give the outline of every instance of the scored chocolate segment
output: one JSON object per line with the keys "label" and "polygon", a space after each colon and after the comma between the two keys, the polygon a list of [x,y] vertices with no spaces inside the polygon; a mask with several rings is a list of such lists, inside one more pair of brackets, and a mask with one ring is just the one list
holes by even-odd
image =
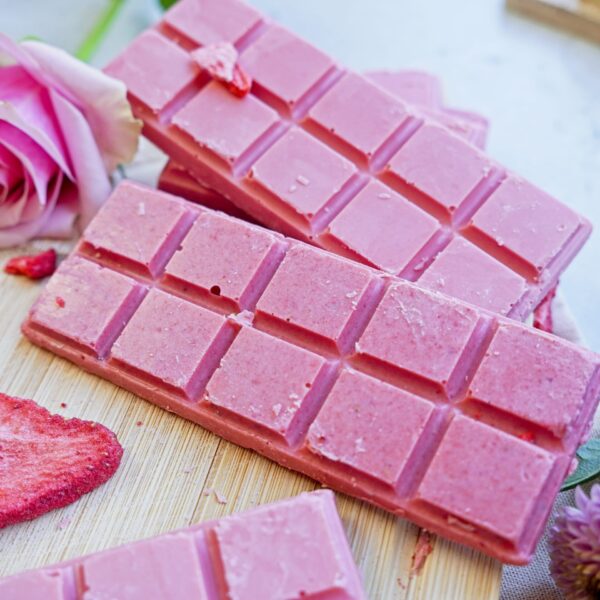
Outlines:
{"label": "scored chocolate segment", "polygon": [[329,144],[332,148],[346,155],[362,167],[369,166],[377,151],[396,134],[409,117],[408,111],[391,96],[359,75],[347,73],[311,108],[304,122],[306,129]]}
{"label": "scored chocolate segment", "polygon": [[33,571],[0,581],[0,589],[1,597],[5,600],[72,600],[65,595],[64,588],[64,573],[60,570],[47,569],[45,570]]}
{"label": "scored chocolate segment", "polygon": [[464,385],[478,348],[485,342],[484,329],[489,326],[476,310],[466,305],[399,283],[389,287],[382,301],[357,344],[353,363],[381,377],[435,399],[453,399]]}
{"label": "scored chocolate segment", "polygon": [[228,41],[239,46],[243,41],[261,22],[260,14],[249,6],[240,3],[235,0],[195,0],[191,2],[179,2],[169,11],[165,15],[162,24],[168,27],[194,45],[207,45],[223,41]]}
{"label": "scored chocolate segment", "polygon": [[426,260],[434,256],[439,247],[434,241],[439,239],[440,229],[439,223],[432,217],[380,182],[370,181],[356,196],[333,220],[319,239],[322,246],[329,250],[350,258],[361,257],[362,261],[391,274],[403,273],[406,268],[417,256],[419,260]]}
{"label": "scored chocolate segment", "polygon": [[268,196],[264,201],[278,204],[291,221],[300,220],[300,226],[309,229],[315,226],[322,216],[329,220],[351,197],[356,184],[352,185],[358,173],[352,164],[300,129],[293,128],[276,141],[256,162],[246,177],[245,183],[261,192],[265,192]]}
{"label": "scored chocolate segment", "polygon": [[581,225],[581,219],[567,207],[527,182],[514,176],[509,176],[491,196],[484,206],[476,212],[467,233],[469,237],[479,243],[482,247],[505,261],[509,266],[529,277],[540,280],[544,275],[548,276],[561,269],[563,265],[552,265],[559,257],[560,249],[574,242],[581,243],[573,239]]}
{"label": "scored chocolate segment", "polygon": [[[176,44],[154,31],[150,30],[138,37],[130,47],[127,57],[118,57],[113,64],[113,68],[128,80],[128,92],[137,98],[142,99],[146,108],[155,113],[159,113],[165,108],[199,76],[200,70],[188,54]],[[152,72],[148,71],[149,64],[153,65]]]}
{"label": "scored chocolate segment", "polygon": [[233,328],[222,316],[159,290],[152,289],[148,294],[112,347],[111,358],[126,369],[131,368],[136,372],[144,373],[160,382],[183,392],[187,398],[194,399],[198,391],[202,389],[216,366],[216,356],[221,355],[233,338]]}
{"label": "scored chocolate segment", "polygon": [[[569,439],[566,434],[576,419],[588,393],[598,393],[591,385],[598,374],[596,365],[586,361],[579,361],[575,358],[586,352],[579,349],[562,347],[557,338],[547,335],[532,335],[531,328],[514,324],[501,324],[495,334],[471,386],[469,400],[496,408],[538,427],[565,441],[570,449],[580,441]],[[527,372],[527,377],[515,386],[519,372]]]}
{"label": "scored chocolate segment", "polygon": [[[435,409],[433,404],[397,388],[357,372],[345,370],[340,375],[320,412],[310,428],[307,438],[307,446],[310,451],[332,462],[332,469],[342,465],[351,468],[349,475],[358,473],[383,485],[394,488],[398,485],[403,473],[410,463],[414,470],[419,441],[433,432],[435,421],[432,417]],[[432,431],[426,433],[428,426]]]}
{"label": "scored chocolate segment", "polygon": [[[332,502],[313,502],[289,503],[260,508],[246,515],[234,515],[220,521],[214,528],[211,536],[213,553],[217,554],[223,567],[223,592],[227,592],[227,597],[237,600],[247,600],[285,598],[339,598],[343,600],[359,599],[356,571]],[[281,568],[283,563],[296,568]]]}
{"label": "scored chocolate segment", "polygon": [[241,111],[239,101],[217,82],[211,82],[197,94],[194,98],[175,114],[173,121],[174,126],[190,137],[215,158],[221,160],[230,170],[240,164],[244,156],[279,123],[275,112],[251,96],[245,99]]}
{"label": "scored chocolate segment", "polygon": [[503,174],[482,152],[436,125],[424,124],[391,159],[384,175],[386,181],[426,210],[444,220],[457,220],[464,212],[471,213],[479,206],[498,184]]}
{"label": "scored chocolate segment", "polygon": [[100,357],[104,356],[144,296],[145,290],[129,278],[109,269],[75,256],[61,265],[32,309],[29,317],[35,326],[51,332],[55,335],[69,340],[84,352]]}
{"label": "scored chocolate segment", "polygon": [[[108,67],[106,72],[125,81],[135,113],[144,120],[144,133],[196,177],[201,184],[219,192],[251,218],[271,228],[368,265],[382,264],[408,280],[417,281],[453,238],[466,238],[496,261],[521,279],[526,291],[509,302],[503,287],[507,277],[472,279],[462,260],[473,260],[478,269],[477,253],[446,253],[448,288],[459,297],[523,321],[547,294],[591,232],[590,223],[525,182],[516,189],[511,182],[515,177],[468,142],[480,142],[486,122],[472,115],[437,108],[431,120],[427,108],[413,107],[388,91],[387,77],[370,79],[339,68],[332,59],[284,28],[265,22],[255,10],[236,0],[180,0],[151,32],[147,32]],[[240,51],[240,64],[255,81],[250,94],[242,99],[234,97],[219,82],[209,82],[206,72],[191,77],[196,68],[188,52],[194,48],[219,41],[234,43]],[[394,210],[380,207],[352,231],[349,215],[365,213],[364,186],[375,179],[383,182],[420,210],[410,211],[393,202]],[[414,228],[414,235],[379,235],[394,239],[385,245],[373,239],[377,217],[386,220],[386,229],[404,233]],[[426,211],[441,230],[424,242],[428,227],[421,212]],[[430,89],[424,103],[435,104],[435,91]],[[338,165],[352,162],[346,178]],[[494,305],[488,298],[496,296],[504,300]],[[146,89],[156,79],[158,91]],[[496,221],[502,221],[501,231],[493,231]]]}
{"label": "scored chocolate segment", "polygon": [[[600,382],[598,357],[573,345],[360,264],[225,215],[125,181],[111,197],[89,229],[96,240],[102,240],[102,252],[91,252],[87,231],[72,256],[63,263],[32,310],[22,329],[32,341],[229,439],[334,487],[407,517],[430,530],[471,545],[505,561],[524,563],[530,558],[550,507],[597,404]],[[502,529],[484,513],[462,511],[432,493],[445,459],[463,453],[452,430],[464,421],[474,428],[473,440],[492,438],[487,446],[518,455],[525,446],[530,457],[547,456],[555,467],[542,469],[527,489],[532,494],[528,525],[519,519]],[[120,237],[108,234],[120,227],[120,205],[134,207],[143,202],[145,214],[132,214],[129,236],[148,249],[138,270],[133,269]],[[164,240],[180,227],[182,213],[192,226],[179,233],[178,247],[159,252],[156,215],[168,215],[171,232],[158,227]],[[486,504],[511,518],[517,513],[503,511],[508,492],[490,497],[481,492]],[[479,462],[461,458],[461,468],[480,480]],[[158,251],[165,268],[142,271]],[[485,469],[494,470],[494,453],[490,450]],[[521,485],[515,477],[505,485]]]}
{"label": "scored chocolate segment", "polygon": [[[506,315],[523,300],[527,291],[526,280],[479,248],[463,238],[454,238],[435,258],[432,264],[418,280],[420,286],[460,299],[502,315]],[[465,281],[461,276],[468,269],[469,278]]]}
{"label": "scored chocolate segment", "polygon": [[292,245],[257,305],[254,323],[258,327],[274,334],[318,350],[323,354],[330,352],[347,353],[360,333],[366,317],[378,300],[378,290],[382,290],[383,286],[368,269],[324,254],[320,251],[305,245]]}
{"label": "scored chocolate segment", "polygon": [[408,103],[421,108],[438,109],[443,105],[443,95],[441,82],[439,78],[426,72],[406,70],[399,71],[370,71],[365,74],[368,79],[374,82],[393,95],[404,100]]}
{"label": "scored chocolate segment", "polygon": [[335,365],[327,362],[323,357],[256,330],[243,328],[221,361],[219,367],[209,383],[203,401],[216,408],[221,408],[266,430],[271,434],[283,438],[288,446],[296,445],[302,438],[320,406],[327,380],[331,379]]}
{"label": "scored chocolate segment", "polygon": [[282,598],[366,600],[341,521],[336,510],[333,492],[323,490],[301,494],[297,497],[184,529],[68,561],[58,565],[18,574],[0,581],[0,597],[4,600],[110,600],[173,600],[182,598],[200,600],[278,600]]}
{"label": "scored chocolate segment", "polygon": [[[106,262],[116,261],[121,265],[129,265],[133,274],[154,278],[158,276],[188,230],[196,215],[184,206],[166,202],[158,195],[142,199],[135,193],[128,193],[128,187],[120,187],[116,193],[116,201],[105,205],[87,229],[82,251],[93,259],[101,259]],[[145,236],[132,235],[131,231],[144,229]]]}
{"label": "scored chocolate segment", "polygon": [[253,229],[233,220],[222,219],[210,213],[201,213],[177,252],[173,256],[166,267],[162,285],[186,297],[203,296],[203,302],[233,313],[252,308],[261,294],[285,253],[286,243],[278,236],[263,230]]}
{"label": "scored chocolate segment", "polygon": [[477,529],[482,528],[501,539],[511,543],[517,543],[530,535],[532,521],[538,521],[545,516],[536,514],[541,508],[534,498],[539,498],[553,475],[556,481],[555,458],[544,450],[517,440],[502,432],[462,416],[456,416],[451,423],[416,494],[416,500],[448,514],[446,519],[449,527],[462,531],[469,537],[477,538]]}
{"label": "scored chocolate segment", "polygon": [[[256,95],[276,107],[282,113],[296,115],[302,108],[303,100],[310,95],[312,89],[335,71],[333,61],[320,51],[282,27],[270,25],[262,35],[242,55],[241,66],[252,74]],[[296,65],[293,70],[289,69],[290,64]]]}
{"label": "scored chocolate segment", "polygon": [[[203,579],[194,538],[187,533],[182,532],[158,537],[133,545],[126,546],[91,556],[83,561],[81,568],[81,586],[85,591],[84,597],[99,598],[121,598],[125,600],[132,598],[143,598],[149,600],[157,600],[172,597],[173,583],[176,582],[177,594],[182,597],[206,600],[210,598]],[[130,582],[126,587],[122,584]]]}

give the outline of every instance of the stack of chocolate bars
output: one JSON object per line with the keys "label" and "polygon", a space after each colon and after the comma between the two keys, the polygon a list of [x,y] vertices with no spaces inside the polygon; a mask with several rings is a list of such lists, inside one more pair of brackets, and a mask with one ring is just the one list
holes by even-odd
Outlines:
{"label": "stack of chocolate bars", "polygon": [[[141,34],[106,70],[125,82],[136,115],[144,122],[144,134],[171,157],[160,184],[188,200],[127,182],[119,186],[35,304],[22,330],[31,341],[220,435],[343,492],[379,506],[450,539],[461,542],[508,563],[526,564],[531,558],[561,484],[570,471],[576,449],[586,437],[599,399],[599,356],[525,324],[589,235],[589,222],[482,152],[487,123],[479,117],[442,107],[436,81],[415,73],[358,75],[238,0],[180,0],[154,28]],[[131,586],[126,599],[179,597],[148,592],[178,582],[188,598],[362,598],[360,586],[329,494],[317,493],[270,508],[1,582],[1,598],[33,597],[11,591],[21,584],[49,590],[45,598],[113,598],[113,585]],[[253,81],[250,93],[240,98],[206,73],[192,57],[194,49],[229,41],[239,51],[239,64]]]}

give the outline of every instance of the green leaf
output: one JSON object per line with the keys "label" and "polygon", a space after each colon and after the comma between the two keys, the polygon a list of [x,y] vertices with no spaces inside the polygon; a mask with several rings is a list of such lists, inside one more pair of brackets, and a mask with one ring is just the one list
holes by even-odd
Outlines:
{"label": "green leaf", "polygon": [[86,37],[75,53],[76,57],[85,62],[89,62],[102,42],[126,0],[110,0],[106,8],[94,24],[91,30]]}
{"label": "green leaf", "polygon": [[577,457],[579,461],[577,469],[565,480],[560,491],[566,491],[580,484],[585,483],[599,476],[600,476],[600,438],[596,438],[590,440],[577,451]]}
{"label": "green leaf", "polygon": [[165,10],[169,9],[172,6],[178,1],[176,0],[159,0],[159,2],[162,8]]}

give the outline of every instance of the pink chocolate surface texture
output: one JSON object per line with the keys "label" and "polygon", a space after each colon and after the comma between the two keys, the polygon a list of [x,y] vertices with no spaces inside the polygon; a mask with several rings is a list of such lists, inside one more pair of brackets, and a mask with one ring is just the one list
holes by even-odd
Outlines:
{"label": "pink chocolate surface texture", "polygon": [[[504,168],[471,143],[466,127],[485,129],[485,119],[438,107],[418,107],[390,93],[389,78],[377,74],[376,82],[347,70],[299,37],[266,19],[238,0],[182,0],[152,29],[145,32],[106,68],[108,73],[125,81],[135,114],[144,121],[145,134],[205,187],[214,190],[256,221],[274,230],[411,281],[418,281],[442,254],[448,287],[457,298],[473,302],[483,297],[482,307],[523,321],[543,299],[588,237],[592,226],[585,219]],[[194,66],[191,51],[216,41],[233,43],[239,51],[239,63],[254,81],[251,93],[241,100]],[[456,239],[466,239],[488,255],[494,270],[509,269],[517,280],[506,290],[503,278],[472,278],[464,261],[477,253],[442,253]],[[381,184],[399,207],[398,195],[413,211],[381,208],[379,200],[367,199],[360,193],[370,184]],[[415,98],[415,86],[423,88],[427,76],[407,73],[404,85]],[[419,99],[434,106],[436,93],[429,79],[429,89]],[[421,225],[429,218],[436,222],[437,231],[430,237]],[[379,240],[393,230],[399,240]],[[404,238],[415,222],[415,234]],[[386,219],[385,233],[381,231],[381,219]],[[158,90],[149,90],[149,80]]]}
{"label": "pink chocolate surface texture", "polygon": [[171,600],[191,599],[206,600],[262,600],[335,598],[341,600],[363,600],[365,596],[335,504],[333,493],[329,491],[316,491],[242,513],[69,561],[62,564],[19,574],[0,581],[0,597],[4,600]]}
{"label": "pink chocolate surface texture", "polygon": [[[63,262],[32,309],[22,330],[32,341],[125,388],[220,435],[339,490],[375,504],[449,538],[481,550],[505,562],[524,563],[530,559],[552,503],[598,403],[600,372],[598,356],[563,340],[304,243],[154,190],[124,181],[90,224],[96,245],[89,243],[87,231],[71,256]],[[145,205],[145,211],[130,211],[129,237],[155,253],[117,258],[124,248],[120,237],[108,234],[120,228],[119,207]],[[170,245],[155,243],[157,215],[179,215],[160,239],[172,239]],[[503,484],[492,494],[484,473],[497,473]],[[160,272],[148,270],[148,264],[163,265]],[[97,301],[92,291],[103,290]]]}
{"label": "pink chocolate surface texture", "polygon": [[[473,112],[442,107],[442,95],[441,84],[438,78],[428,73],[419,71],[373,71],[365,74],[369,79],[382,87],[395,96],[413,105],[423,111],[431,118],[439,122],[455,133],[464,137],[472,143],[483,149],[485,145],[489,123],[487,119]],[[253,221],[252,218],[225,197],[203,185],[197,180],[183,167],[171,160],[164,168],[159,178],[158,187],[167,192],[182,196],[190,200],[231,215]],[[396,239],[397,243],[402,243],[402,239]]]}
{"label": "pink chocolate surface texture", "polygon": [[232,216],[247,220],[251,222],[255,222],[250,216],[222,195],[203,185],[192,176],[185,168],[170,159],[163,169],[161,173],[157,184],[159,189],[172,194],[180,196],[194,202],[215,210],[219,210]]}
{"label": "pink chocolate surface texture", "polygon": [[475,112],[450,108],[444,106],[440,79],[429,73],[420,71],[400,70],[402,71],[371,71],[364,74],[367,78],[381,87],[397,98],[420,110],[424,115],[481,149],[485,148],[489,126],[489,121],[481,115]]}
{"label": "pink chocolate surface texture", "polygon": [[378,70],[365,73],[368,78],[395,96],[415,106],[434,110],[443,107],[443,96],[442,85],[439,79],[435,76],[426,72],[405,70],[401,71]]}

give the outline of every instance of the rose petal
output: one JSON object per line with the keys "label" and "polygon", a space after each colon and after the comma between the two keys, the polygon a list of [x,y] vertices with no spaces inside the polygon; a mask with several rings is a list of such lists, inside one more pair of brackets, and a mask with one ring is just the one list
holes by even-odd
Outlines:
{"label": "rose petal", "polygon": [[11,216],[18,211],[18,215],[22,211],[22,207],[12,208],[17,205],[24,191],[25,183],[22,179],[19,184],[10,188],[3,188],[0,199],[0,227],[8,226],[14,224],[14,219],[18,217]]}
{"label": "rose petal", "polygon": [[[3,146],[0,146],[0,168],[6,171],[8,177],[12,177],[11,173],[15,172],[19,169],[20,163],[12,153]],[[4,181],[8,182],[8,178]]]}
{"label": "rose petal", "polygon": [[[12,227],[19,224],[23,219],[23,214],[27,206],[29,198],[33,195],[37,198],[34,185],[29,175],[25,174],[19,185],[11,190],[7,195],[6,200],[0,208],[0,228]],[[36,200],[33,205],[38,214],[43,211],[43,205]]]}
{"label": "rose petal", "polygon": [[13,65],[0,70],[0,142],[2,150],[0,157],[0,246],[15,244],[40,234],[64,236],[71,232],[77,214],[81,213],[81,227],[86,225],[110,193],[110,182],[107,175],[120,161],[129,160],[135,151],[142,124],[133,118],[123,84],[78,61],[63,51],[35,42],[16,44],[0,33],[0,63]]}
{"label": "rose petal", "polygon": [[[60,168],[69,178],[73,178],[72,170],[68,162],[68,157],[65,152],[65,149],[60,147],[63,144],[59,144],[54,140],[55,136],[50,130],[45,130],[39,126],[41,119],[36,123],[34,119],[23,118],[11,103],[0,101],[0,121],[4,121],[11,124],[33,140],[44,149],[47,154],[57,163]],[[60,140],[58,132],[56,136]]]}
{"label": "rose petal", "polygon": [[125,84],[78,60],[62,50],[36,41],[26,41],[22,45],[42,68],[44,73],[52,82],[52,87],[79,106],[88,121],[103,158],[108,173],[112,172],[118,164],[129,162],[136,153],[142,122],[134,118],[127,96]]}
{"label": "rose petal", "polygon": [[39,198],[33,181],[29,173],[25,171],[19,185],[10,192],[6,201],[0,208],[0,228],[4,228],[13,227],[23,223],[28,223],[37,219],[44,214],[48,196],[48,188],[53,189],[55,180],[58,173],[49,183],[46,187],[43,199]]}
{"label": "rose petal", "polygon": [[93,135],[88,123],[82,114],[60,94],[50,90],[50,97],[54,111],[61,127],[66,145],[72,160],[73,168],[78,188],[81,217],[79,223],[79,228],[83,229],[91,220],[111,192],[111,184],[104,167],[100,153],[94,142]]}
{"label": "rose petal", "polygon": [[126,88],[123,83],[84,63],[62,50],[37,41],[28,41],[17,44],[0,32],[0,49],[20,64],[42,85],[57,90],[68,100],[79,107],[85,114],[101,152],[108,174],[120,163],[129,162],[135,154],[142,125],[141,121],[134,118],[126,95]]}
{"label": "rose petal", "polygon": [[72,235],[79,208],[78,188],[70,181],[64,180],[59,199],[54,210],[53,210],[48,219],[39,231],[39,235],[43,237],[60,238],[67,238]]}
{"label": "rose petal", "polygon": [[64,149],[62,145],[59,132],[49,104],[49,100],[47,90],[31,77],[21,65],[8,66],[0,69],[0,87],[2,91],[0,102],[8,102],[16,110],[22,121],[35,130],[39,130],[50,139],[52,146],[61,150],[64,156]]}
{"label": "rose petal", "polygon": [[[63,174],[59,172],[57,177],[52,181],[45,206],[43,206],[43,211],[36,220],[25,223],[21,223],[17,226],[5,228],[0,228],[0,248],[5,248],[23,243],[36,236],[42,231],[55,209],[59,196],[64,178]],[[28,199],[28,202],[39,203],[34,193],[32,197]]]}
{"label": "rose petal", "polygon": [[48,83],[43,80],[43,74],[35,60],[22,48],[22,46],[16,43],[6,35],[0,32],[0,67],[9,66],[17,63],[21,65],[36,79],[45,86]]}
{"label": "rose petal", "polygon": [[36,198],[35,202],[30,200],[25,202],[19,219],[19,223],[27,223],[39,219],[44,212],[45,206],[48,200],[48,194],[50,189],[53,189],[54,185],[54,178],[49,183],[44,194],[43,203],[38,196],[35,187],[32,183],[29,173],[26,173],[24,184],[27,195]]}
{"label": "rose petal", "polygon": [[23,177],[23,171],[22,166],[13,154],[6,148],[2,145],[0,145],[0,186],[1,190],[0,195],[0,206],[1,206],[11,191]]}
{"label": "rose petal", "polygon": [[46,192],[48,183],[52,177],[58,170],[56,163],[51,158],[38,144],[15,127],[9,123],[0,121],[0,139],[5,147],[20,161],[31,176],[41,203],[45,205]]}

